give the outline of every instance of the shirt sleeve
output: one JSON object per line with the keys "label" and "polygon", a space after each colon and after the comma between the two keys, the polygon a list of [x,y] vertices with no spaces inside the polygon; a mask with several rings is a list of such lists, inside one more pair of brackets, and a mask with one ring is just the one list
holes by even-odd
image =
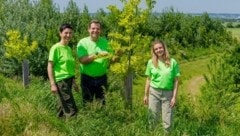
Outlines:
{"label": "shirt sleeve", "polygon": [[49,61],[54,61],[52,62],[56,61],[56,57],[57,53],[55,52],[57,52],[57,48],[53,47],[52,47],[49,52],[48,62]]}
{"label": "shirt sleeve", "polygon": [[177,77],[180,76],[180,72],[178,63],[174,60],[173,67],[174,65],[174,74],[175,76],[173,77]]}
{"label": "shirt sleeve", "polygon": [[84,43],[80,40],[77,46],[77,54],[78,58],[80,58],[84,56],[88,55],[87,49],[85,48]]}
{"label": "shirt sleeve", "polygon": [[151,60],[149,60],[147,64],[146,71],[145,70],[145,75],[150,76],[151,74]]}

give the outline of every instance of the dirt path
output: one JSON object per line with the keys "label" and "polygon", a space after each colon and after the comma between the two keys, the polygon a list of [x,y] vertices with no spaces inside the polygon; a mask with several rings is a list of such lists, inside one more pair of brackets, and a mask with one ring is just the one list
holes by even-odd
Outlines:
{"label": "dirt path", "polygon": [[205,84],[205,80],[203,76],[195,76],[197,77],[193,77],[192,80],[191,78],[188,84],[187,88],[189,92],[195,101],[195,96],[197,96],[200,92],[201,86]]}

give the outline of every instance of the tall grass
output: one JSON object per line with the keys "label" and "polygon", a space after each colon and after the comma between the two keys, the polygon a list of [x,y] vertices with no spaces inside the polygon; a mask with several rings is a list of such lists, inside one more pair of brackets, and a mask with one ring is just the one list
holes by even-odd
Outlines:
{"label": "tall grass", "polygon": [[56,97],[50,93],[49,85],[40,79],[33,79],[29,88],[23,88],[20,83],[13,80],[6,79],[1,76],[1,81],[8,80],[8,82],[1,82],[1,101],[0,105],[1,113],[0,119],[1,123],[0,131],[1,135],[66,135],[70,136],[85,135],[110,135],[108,136],[117,135],[152,135],[162,133],[162,131],[151,132],[147,130],[147,118],[146,107],[139,103],[135,104],[132,109],[126,109],[123,101],[118,92],[107,92],[107,102],[106,106],[102,108],[98,103],[94,103],[84,108],[81,105],[80,99],[80,94],[74,91],[74,95],[78,104],[79,109],[79,113],[77,117],[68,119],[60,119],[55,116]]}
{"label": "tall grass", "polygon": [[40,100],[37,98],[39,93],[44,89],[44,88],[40,90],[36,90],[36,86],[30,87],[29,89],[25,89],[23,88],[21,83],[17,82],[14,80],[7,79],[0,76],[1,84],[1,91],[0,95],[2,99],[1,98],[0,110],[1,108],[0,117],[1,126],[0,129],[0,135],[5,135],[7,136],[14,135],[57,135],[61,134],[58,132],[56,125],[57,124],[61,125],[62,123],[55,123],[60,121],[51,117],[51,112],[46,111],[46,108],[42,107],[35,103],[39,102],[41,101],[34,101],[36,100]]}
{"label": "tall grass", "polygon": [[[0,75],[0,135],[6,136],[15,135],[22,135],[30,136],[35,135],[40,136],[44,135],[57,136],[77,136],[81,135],[86,136],[100,135],[109,136],[159,136],[163,135],[163,131],[161,125],[160,125],[154,130],[149,129],[147,117],[147,107],[143,105],[143,101],[145,78],[140,78],[134,81],[133,96],[133,105],[132,109],[126,109],[125,104],[118,90],[111,90],[106,93],[106,106],[102,107],[96,102],[83,107],[81,100],[81,93],[77,92],[74,92],[74,96],[76,100],[79,111],[78,115],[76,117],[68,119],[60,119],[56,117],[56,97],[50,91],[49,83],[39,78],[32,77],[31,83],[28,88],[23,88],[22,83],[16,80],[6,78]],[[174,115],[173,131],[170,135],[177,136],[200,136],[204,135],[213,136],[218,136],[233,135],[237,134],[240,120],[238,115],[235,114],[239,111],[240,104],[227,108],[234,110],[234,115],[232,115],[225,110],[219,110],[208,101],[216,98],[211,95],[206,95],[199,101],[193,101],[193,99],[186,90],[188,82],[194,77],[207,73],[207,65],[210,59],[211,58],[203,58],[195,61],[181,63],[180,66],[182,72],[180,88]],[[218,113],[218,111],[222,111],[224,113]],[[238,98],[236,103],[240,101]]]}
{"label": "tall grass", "polygon": [[[151,130],[148,128],[147,111],[147,107],[143,105],[142,101],[143,93],[143,89],[140,87],[134,89],[134,103],[132,109],[126,109],[123,99],[120,97],[119,92],[107,92],[107,105],[103,108],[97,103],[91,104],[84,108],[81,105],[81,98],[79,93],[75,92],[74,93],[79,109],[79,113],[77,117],[68,119],[60,119],[56,117],[55,110],[56,97],[52,94],[50,92],[48,83],[47,83],[42,80],[37,78],[32,80],[29,88],[23,88],[21,83],[14,80],[6,79],[1,76],[1,87],[6,89],[1,89],[1,101],[0,105],[1,113],[0,120],[1,124],[0,131],[1,135],[51,135],[75,136],[82,135],[90,136],[95,135],[118,136],[153,136],[164,135],[160,124],[155,130]],[[176,126],[172,134],[178,135],[183,134],[186,130],[177,129],[180,126]]]}

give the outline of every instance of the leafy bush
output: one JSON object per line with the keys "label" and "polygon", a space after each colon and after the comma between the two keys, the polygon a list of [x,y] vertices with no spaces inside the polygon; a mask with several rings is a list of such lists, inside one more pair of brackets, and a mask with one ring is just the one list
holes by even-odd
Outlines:
{"label": "leafy bush", "polygon": [[[209,67],[210,73],[212,73],[208,76],[205,76],[207,83],[202,91],[202,95],[199,99],[199,104],[205,106],[199,106],[198,118],[201,118],[206,127],[214,127],[217,134],[220,135],[231,135],[237,133],[236,126],[240,126],[240,123],[235,121],[240,119],[240,117],[238,113],[239,109],[239,103],[240,98],[239,91],[240,93],[239,82],[238,76],[239,78],[239,63],[240,57],[235,57],[239,55],[239,44],[237,44],[235,48],[225,52],[225,54],[219,58],[214,59]],[[226,131],[226,129],[230,129],[232,131]],[[219,129],[223,128],[225,129]],[[220,128],[219,127],[220,124]]]}

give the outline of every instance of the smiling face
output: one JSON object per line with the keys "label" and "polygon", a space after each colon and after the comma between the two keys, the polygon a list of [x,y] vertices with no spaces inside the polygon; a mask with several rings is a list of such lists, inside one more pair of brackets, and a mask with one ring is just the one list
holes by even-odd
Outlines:
{"label": "smiling face", "polygon": [[73,34],[73,30],[70,28],[67,28],[63,29],[60,33],[61,40],[63,44],[68,44],[71,39]]}
{"label": "smiling face", "polygon": [[163,57],[163,56],[165,52],[164,46],[160,43],[156,43],[153,47],[154,54],[159,57]]}
{"label": "smiling face", "polygon": [[91,23],[89,27],[88,31],[92,40],[95,41],[97,41],[99,36],[100,36],[101,31],[101,27],[100,23]]}

